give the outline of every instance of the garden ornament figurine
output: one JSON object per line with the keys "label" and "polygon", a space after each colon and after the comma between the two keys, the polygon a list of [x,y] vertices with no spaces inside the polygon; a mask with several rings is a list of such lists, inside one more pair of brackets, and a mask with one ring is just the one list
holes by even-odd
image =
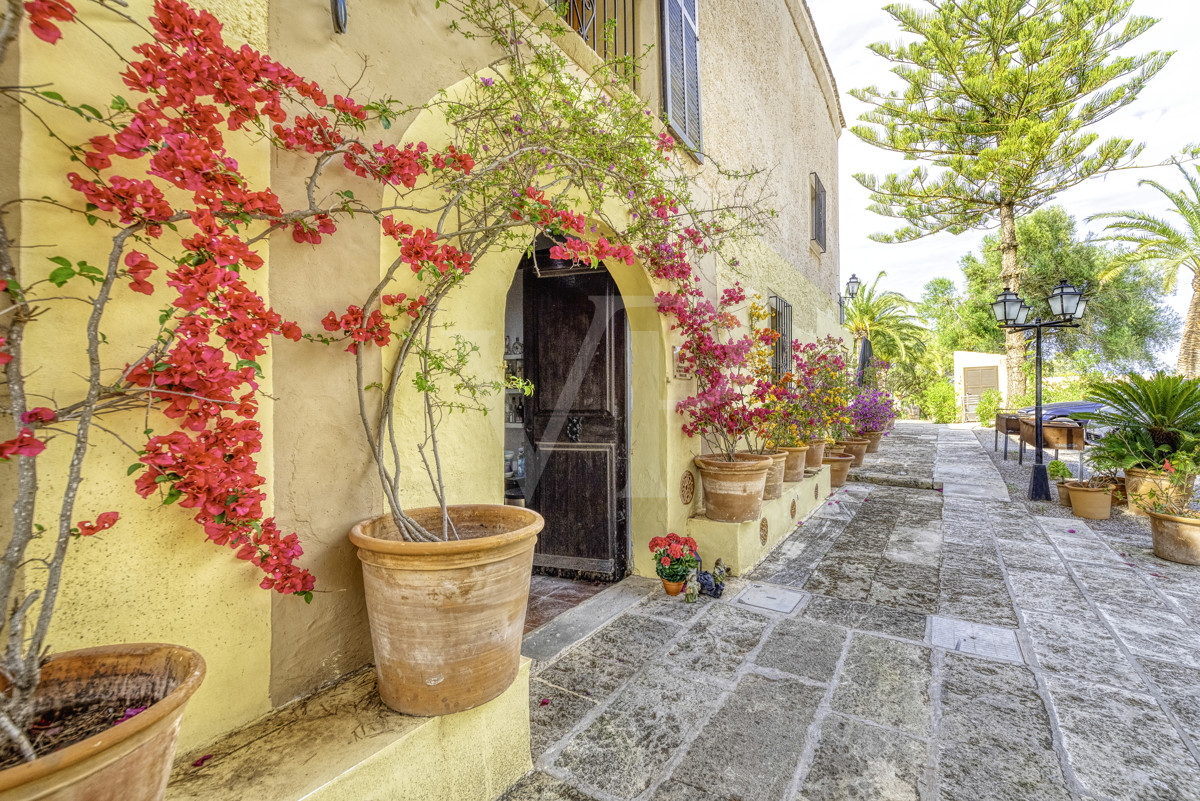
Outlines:
{"label": "garden ornament figurine", "polygon": [[693,568],[689,572],[686,580],[685,591],[685,601],[689,603],[693,603],[697,600],[701,590],[701,585],[698,579],[697,570]]}

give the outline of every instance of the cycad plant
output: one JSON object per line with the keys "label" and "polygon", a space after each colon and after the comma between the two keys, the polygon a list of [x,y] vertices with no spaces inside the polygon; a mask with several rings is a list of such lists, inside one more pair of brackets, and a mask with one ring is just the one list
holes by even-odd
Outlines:
{"label": "cycad plant", "polygon": [[[1200,165],[1195,166],[1195,174],[1177,164],[1187,187],[1176,192],[1154,180],[1144,179],[1138,185],[1147,185],[1161,192],[1171,203],[1170,217],[1157,216],[1147,212],[1129,210],[1095,215],[1088,220],[1107,219],[1112,221],[1103,229],[1111,233],[1101,239],[1132,244],[1134,249],[1118,258],[1110,270],[1100,277],[1105,280],[1134,264],[1147,264],[1161,271],[1164,292],[1173,292],[1182,266],[1192,271],[1192,295],[1183,331],[1177,366],[1178,373],[1188,377],[1200,377]],[[1178,227],[1171,221],[1175,216],[1182,225]]]}
{"label": "cycad plant", "polygon": [[870,339],[874,353],[878,357],[894,364],[916,360],[925,351],[925,331],[912,311],[913,303],[903,295],[894,291],[880,291],[877,284],[887,274],[881,270],[869,286],[865,286],[847,303],[845,327],[852,332],[855,344],[854,353],[856,357],[863,338]]}
{"label": "cycad plant", "polygon": [[1097,425],[1114,429],[1136,463],[1129,466],[1154,468],[1159,466],[1164,458],[1177,451],[1190,439],[1200,434],[1200,379],[1166,374],[1161,371],[1149,378],[1131,374],[1122,379],[1097,381],[1089,390],[1089,399],[1104,405],[1096,412],[1076,415]]}

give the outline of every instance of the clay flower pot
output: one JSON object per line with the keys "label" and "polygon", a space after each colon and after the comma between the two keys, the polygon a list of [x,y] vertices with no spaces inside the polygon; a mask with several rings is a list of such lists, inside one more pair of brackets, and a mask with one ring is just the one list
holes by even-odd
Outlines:
{"label": "clay flower pot", "polygon": [[868,444],[866,449],[866,453],[877,453],[879,450],[884,431],[865,431],[860,433],[860,436],[868,440]]}
{"label": "clay flower pot", "polygon": [[808,444],[794,447],[783,447],[779,448],[786,453],[786,458],[784,478],[784,482],[798,482],[803,480],[806,463],[806,456],[809,449]]}
{"label": "clay flower pot", "polygon": [[827,440],[823,439],[814,439],[809,442],[809,446],[806,455],[806,467],[813,468],[820,468],[823,462],[823,457],[827,444]]}
{"label": "clay flower pot", "polygon": [[[516,679],[529,590],[534,546],[545,521],[532,509],[497,505],[468,505],[448,507],[461,539],[434,543],[414,543],[401,540],[390,515],[355,524],[349,535],[361,562],[380,696],[386,705],[401,713],[419,716],[444,715],[476,707],[500,695]],[[430,531],[441,531],[441,511],[438,506],[406,510],[407,514]]]}
{"label": "clay flower pot", "polygon": [[849,438],[837,444],[842,447],[843,451],[853,457],[852,466],[861,466],[870,441],[864,438]]}
{"label": "clay flower pot", "polygon": [[1171,485],[1169,475],[1163,471],[1134,468],[1126,468],[1125,472],[1125,492],[1129,513],[1145,517],[1152,502],[1148,497],[1152,492],[1161,498],[1167,496],[1176,505],[1186,507],[1190,494],[1187,488],[1183,486],[1175,487]]}
{"label": "clay flower pot", "polygon": [[1059,501],[1062,506],[1070,508],[1071,506],[1070,493],[1070,487],[1068,486],[1068,482],[1060,480],[1056,483]]}
{"label": "clay flower pot", "polygon": [[1200,565],[1200,519],[1167,515],[1148,510],[1153,544],[1153,552],[1158,558],[1185,564]]}
{"label": "clay flower pot", "polygon": [[772,462],[767,472],[763,494],[763,500],[771,500],[781,498],[783,491],[783,483],[785,478],[787,454],[783,449],[763,454],[772,457]]}
{"label": "clay flower pot", "polygon": [[[35,699],[40,713],[99,703],[119,710],[153,698],[153,702],[143,711],[114,726],[36,760],[0,771],[0,797],[7,799],[37,799],[41,801],[83,801],[87,799],[119,799],[123,801],[161,801],[165,795],[184,707],[205,676],[205,662],[198,652],[179,646],[160,644],[125,644],[77,650],[54,655],[43,668]],[[0,679],[0,690],[7,689],[7,683]]]}
{"label": "clay flower pot", "polygon": [[706,517],[717,522],[744,522],[757,519],[760,515],[767,474],[774,461],[770,456],[745,453],[737,453],[733,462],[726,461],[719,455],[696,456],[694,462],[700,471]]}
{"label": "clay flower pot", "polygon": [[848,473],[854,459],[853,455],[827,454],[823,458],[823,463],[830,467],[831,487],[835,488],[844,486],[847,480]]}
{"label": "clay flower pot", "polygon": [[679,596],[685,585],[685,581],[669,581],[664,578],[660,577],[664,590],[668,596]]}
{"label": "clay flower pot", "polygon": [[1097,520],[1105,520],[1111,517],[1112,493],[1111,484],[1100,487],[1089,487],[1080,482],[1070,482],[1068,486],[1072,510],[1073,514],[1080,518]]}

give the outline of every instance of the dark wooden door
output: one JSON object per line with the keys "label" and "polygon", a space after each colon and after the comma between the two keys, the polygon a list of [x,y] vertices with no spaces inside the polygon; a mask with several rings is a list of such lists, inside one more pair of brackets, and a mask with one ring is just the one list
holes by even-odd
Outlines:
{"label": "dark wooden door", "polygon": [[544,269],[540,274],[531,266],[524,269],[525,376],[534,383],[534,394],[525,401],[526,442],[532,443],[532,454],[527,455],[525,492],[529,506],[541,512],[546,522],[535,551],[534,565],[561,575],[577,575],[614,580],[623,577],[626,569],[627,471],[626,413],[627,395],[627,320],[618,289],[606,269],[567,272],[555,275]]}

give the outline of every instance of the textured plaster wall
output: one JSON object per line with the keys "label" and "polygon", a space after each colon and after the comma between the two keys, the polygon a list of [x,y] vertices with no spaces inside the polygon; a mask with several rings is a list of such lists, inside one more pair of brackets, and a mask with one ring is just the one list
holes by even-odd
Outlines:
{"label": "textured plaster wall", "polygon": [[[261,575],[226,549],[208,544],[185,508],[160,506],[136,496],[125,468],[137,458],[107,434],[94,430],[74,520],[92,520],[100,512],[118,509],[122,518],[110,532],[71,545],[49,644],[53,651],[120,642],[162,641],[189,646],[204,654],[208,667],[207,679],[189,705],[180,740],[184,750],[269,710],[270,636],[270,596],[257,586]],[[52,48],[22,31],[19,81],[54,89],[73,101],[106,107],[113,94],[128,92],[117,77],[122,65],[95,45],[82,27],[65,25],[67,38]],[[56,322],[29,326],[26,371],[32,373],[28,388],[55,405],[76,401],[82,390],[78,375],[86,372],[82,331],[91,304],[61,303],[55,307]],[[102,227],[89,227],[80,219],[43,204],[29,204],[23,209],[21,275],[25,284],[45,277],[53,266],[46,258],[58,254],[103,265],[111,244]],[[21,118],[19,193],[25,197],[51,196],[79,205],[64,176],[76,167],[28,114]],[[119,366],[135,358],[153,337],[164,296],[144,297],[121,286],[100,327],[111,343],[103,352],[108,364]],[[38,459],[41,488],[50,500],[39,509],[38,521],[53,527],[72,440],[60,435]],[[80,16],[113,42],[128,47],[143,39],[139,32],[88,3],[79,6]],[[69,112],[43,112],[66,141],[80,141],[97,133]],[[247,149],[231,139],[231,152],[253,181],[267,181],[265,151]],[[265,30],[265,1],[221,4],[250,29]],[[104,424],[135,442],[145,423],[141,415],[105,419]],[[270,485],[273,478],[272,452],[261,453],[260,471]],[[144,18],[150,11],[149,1],[131,2],[130,13]],[[273,409],[267,402],[259,415],[265,429],[271,429]],[[87,299],[92,292],[78,280],[65,288]],[[151,415],[151,428],[170,429],[163,418]],[[270,355],[260,361],[271,376]]]}

